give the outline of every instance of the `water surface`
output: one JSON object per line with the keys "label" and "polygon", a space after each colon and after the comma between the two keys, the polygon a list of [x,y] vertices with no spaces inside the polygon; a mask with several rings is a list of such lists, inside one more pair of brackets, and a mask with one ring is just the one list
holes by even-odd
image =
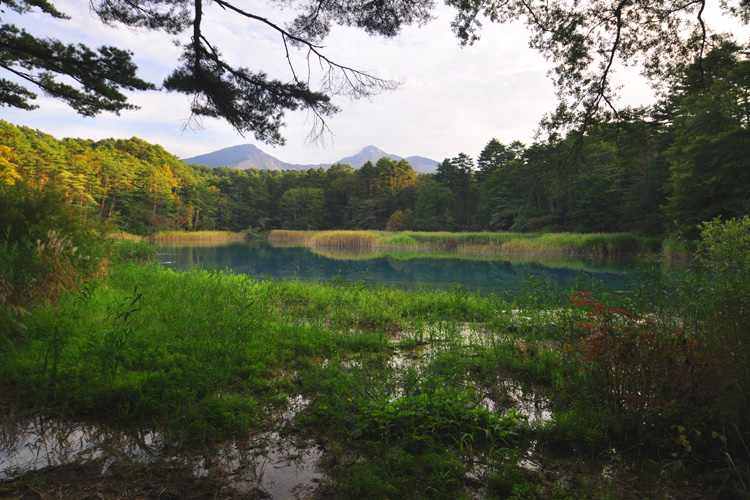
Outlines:
{"label": "water surface", "polygon": [[259,279],[298,280],[324,282],[333,280],[362,281],[367,284],[405,288],[450,289],[457,286],[481,293],[500,293],[517,291],[532,282],[552,284],[564,292],[582,286],[582,280],[600,283],[609,291],[625,290],[629,271],[634,268],[630,263],[574,259],[576,260],[548,259],[514,261],[495,256],[482,257],[443,253],[434,255],[393,251],[364,253],[354,251],[338,252],[330,250],[316,251],[306,247],[274,246],[266,242],[234,242],[221,244],[156,245],[163,265],[180,271],[200,268],[214,270],[229,270],[236,273],[243,273]]}

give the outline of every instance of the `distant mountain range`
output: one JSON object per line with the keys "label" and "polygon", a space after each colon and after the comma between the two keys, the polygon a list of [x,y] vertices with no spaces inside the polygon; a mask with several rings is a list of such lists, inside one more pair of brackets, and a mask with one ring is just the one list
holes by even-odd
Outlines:
{"label": "distant mountain range", "polygon": [[[239,169],[247,169],[251,168],[273,170],[307,170],[313,168],[327,168],[332,164],[315,164],[303,165],[286,163],[262,151],[254,145],[244,144],[223,149],[194,157],[184,159],[185,163],[216,167],[227,167]],[[368,161],[375,163],[382,157],[387,157],[397,161],[404,159],[397,155],[389,154],[374,146],[367,146],[355,155],[343,158],[333,163],[346,163],[358,169]],[[434,160],[419,156],[411,156],[405,158],[417,172],[426,173],[435,173],[438,163]]]}

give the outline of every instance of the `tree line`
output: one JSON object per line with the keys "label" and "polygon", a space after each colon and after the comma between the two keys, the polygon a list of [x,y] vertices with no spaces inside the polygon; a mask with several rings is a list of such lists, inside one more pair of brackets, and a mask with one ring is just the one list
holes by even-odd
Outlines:
{"label": "tree line", "polygon": [[650,236],[670,234],[695,237],[697,224],[718,216],[735,217],[750,213],[750,102],[750,65],[741,46],[726,42],[700,61],[686,67],[656,106],[619,112],[616,120],[599,120],[559,138],[527,145],[490,140],[476,159],[463,153],[440,163],[435,174],[418,174],[407,161],[384,158],[356,169],[345,163],[302,171],[239,170],[188,165],[159,146],[137,138],[100,140],[58,139],[39,131],[0,121],[0,184],[24,183],[32,189],[56,188],[85,216],[109,220],[125,231],[142,234],[168,229],[202,230],[289,229],[378,229],[397,230],[630,232]]}

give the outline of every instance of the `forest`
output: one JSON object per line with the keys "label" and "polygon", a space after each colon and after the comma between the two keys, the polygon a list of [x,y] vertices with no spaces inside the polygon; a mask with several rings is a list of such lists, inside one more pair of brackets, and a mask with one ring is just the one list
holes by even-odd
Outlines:
{"label": "forest", "polygon": [[435,231],[594,232],[628,232],[640,235],[695,239],[699,223],[718,217],[733,218],[750,212],[749,125],[750,63],[744,57],[743,47],[727,42],[708,53],[704,61],[686,67],[658,103],[650,107],[624,110],[610,120],[602,119],[559,137],[527,145],[515,141],[505,144],[492,138],[476,158],[462,152],[441,162],[436,174],[417,174],[407,162],[384,158],[356,169],[344,164],[304,171],[239,170],[188,165],[159,146],[137,138],[96,141],[66,138],[59,140],[39,131],[0,121],[0,185],[6,200],[14,196],[13,184],[20,181],[29,190],[56,189],[86,217],[97,217],[114,222],[123,231],[143,235],[163,230],[370,229]]}

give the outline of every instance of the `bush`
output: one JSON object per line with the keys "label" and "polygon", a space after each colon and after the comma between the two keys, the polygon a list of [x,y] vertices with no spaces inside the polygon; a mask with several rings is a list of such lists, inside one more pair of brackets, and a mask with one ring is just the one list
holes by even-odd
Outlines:
{"label": "bush", "polygon": [[416,229],[415,216],[413,210],[407,209],[403,211],[399,210],[393,213],[386,224],[386,231],[407,231]]}
{"label": "bush", "polygon": [[733,219],[723,222],[718,218],[701,225],[701,240],[698,244],[698,256],[708,268],[715,272],[730,272],[726,277],[747,277],[747,273],[750,268],[750,215],[740,219]]}
{"label": "bush", "polygon": [[41,300],[53,301],[61,290],[73,286],[81,280],[96,273],[105,259],[107,247],[103,236],[108,230],[97,218],[88,219],[86,208],[67,204],[64,194],[53,186],[37,188],[19,182],[12,185],[0,185],[0,307],[9,306],[14,309]]}

